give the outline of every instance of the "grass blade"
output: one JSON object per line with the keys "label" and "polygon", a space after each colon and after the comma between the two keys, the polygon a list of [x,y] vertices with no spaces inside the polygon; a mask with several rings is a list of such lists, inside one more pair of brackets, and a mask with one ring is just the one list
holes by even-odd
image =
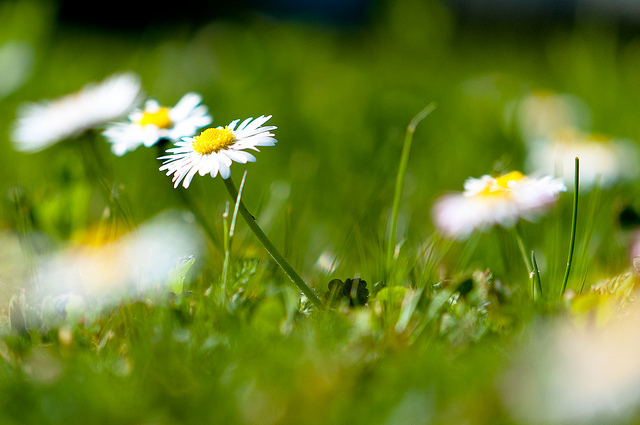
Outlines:
{"label": "grass blade", "polygon": [[386,266],[388,271],[390,271],[395,251],[397,223],[407,169],[410,152],[414,133],[419,122],[428,116],[436,107],[435,103],[431,103],[417,114],[411,121],[407,127],[400,163],[396,180],[391,221],[390,226],[390,230],[387,248]]}
{"label": "grass blade", "polygon": [[569,253],[562,286],[561,295],[565,293],[571,269],[575,244],[577,220],[578,207],[579,187],[579,159],[577,156],[575,159],[575,166],[574,199],[573,206],[572,223],[570,241]]}

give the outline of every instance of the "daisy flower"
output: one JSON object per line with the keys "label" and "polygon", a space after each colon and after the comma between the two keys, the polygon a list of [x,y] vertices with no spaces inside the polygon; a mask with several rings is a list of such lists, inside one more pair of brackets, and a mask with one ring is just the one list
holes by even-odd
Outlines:
{"label": "daisy flower", "polygon": [[116,156],[121,156],[130,151],[134,150],[140,146],[151,147],[162,139],[167,139],[173,142],[178,141],[183,137],[194,135],[199,128],[207,126],[212,122],[212,118],[208,113],[208,109],[205,105],[201,105],[202,97],[196,93],[186,93],[173,108],[162,107],[155,99],[148,99],[142,109],[137,109],[129,115],[129,122],[114,123],[105,130],[103,134],[111,144],[112,151]]}
{"label": "daisy flower", "polygon": [[545,138],[557,131],[567,127],[590,129],[592,119],[590,109],[583,100],[573,95],[565,93],[557,93],[546,91],[536,91],[520,100],[511,102],[507,105],[506,118],[513,120],[518,129],[523,140],[527,144],[534,143],[541,138]]}
{"label": "daisy flower", "polygon": [[567,189],[560,180],[547,176],[538,179],[524,175],[520,172],[514,171],[497,178],[487,175],[477,178],[468,178],[464,184],[464,192],[446,195],[439,199],[434,206],[433,211],[434,221],[438,229],[448,236],[462,240],[467,238],[475,229],[484,230],[496,224],[506,227],[511,227],[521,218],[533,220],[548,207],[556,201],[559,193]]}
{"label": "daisy flower", "polygon": [[36,152],[44,149],[60,141],[80,134],[87,130],[97,127],[109,121],[114,120],[129,112],[138,100],[141,84],[138,76],[132,73],[123,73],[110,76],[100,83],[90,83],[86,85],[78,92],[64,96],[54,100],[46,100],[36,103],[29,103],[21,105],[17,112],[17,118],[13,125],[10,137],[16,150],[26,152]]}
{"label": "daisy flower", "polygon": [[118,302],[124,295],[141,296],[148,290],[154,290],[171,285],[171,274],[176,265],[187,257],[193,256],[198,259],[204,246],[203,235],[193,223],[191,215],[181,211],[165,211],[138,226],[135,231],[122,234],[112,238],[104,238],[102,234],[89,235],[90,243],[74,243],[58,251],[35,258],[35,273],[39,286],[38,297],[50,295],[54,297],[62,294],[73,293],[104,304]]}
{"label": "daisy flower", "polygon": [[248,118],[238,125],[239,120],[235,120],[225,127],[208,128],[195,137],[183,137],[181,141],[176,143],[177,147],[167,150],[171,155],[159,157],[166,160],[160,168],[160,171],[167,171],[167,175],[174,174],[173,179],[175,189],[182,182],[183,188],[188,188],[196,172],[202,176],[209,174],[214,178],[219,173],[223,179],[228,179],[230,175],[230,167],[233,161],[241,163],[255,162],[256,158],[251,154],[243,150],[248,149],[259,151],[257,146],[273,146],[277,141],[271,131],[278,127],[272,126],[262,126],[272,117],[270,115],[256,118]]}
{"label": "daisy flower", "polygon": [[602,187],[612,187],[616,182],[636,180],[640,174],[638,163],[640,157],[637,146],[630,140],[612,138],[604,135],[584,133],[572,128],[568,128],[556,132],[544,139],[540,139],[535,145],[531,146],[527,158],[526,167],[531,170],[535,170],[545,173],[552,173],[563,178],[567,186],[571,189],[574,183],[574,159],[577,155],[580,159],[580,191],[589,192],[593,187],[597,179]]}

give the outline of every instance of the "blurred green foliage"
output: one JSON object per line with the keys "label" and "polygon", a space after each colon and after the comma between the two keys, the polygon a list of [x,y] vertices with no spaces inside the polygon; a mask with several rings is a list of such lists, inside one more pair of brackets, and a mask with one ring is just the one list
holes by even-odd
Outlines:
{"label": "blurred green foliage", "polygon": [[[86,322],[70,320],[63,311],[50,327],[40,313],[40,327],[19,335],[8,333],[10,298],[29,283],[29,277],[11,268],[23,255],[1,251],[0,283],[4,336],[0,348],[0,423],[109,423],[162,424],[185,423],[351,423],[514,423],[505,412],[495,384],[508,357],[510,340],[534,316],[551,314],[557,306],[538,312],[522,299],[527,277],[511,233],[497,230],[464,243],[454,243],[446,257],[432,242],[431,205],[446,190],[461,190],[466,177],[523,168],[525,148],[506,106],[538,89],[575,94],[592,109],[594,130],[639,141],[640,35],[621,31],[613,24],[591,21],[518,25],[463,22],[438,1],[394,0],[380,4],[366,27],[336,27],[302,24],[251,13],[241,19],[215,19],[204,25],[175,24],[120,32],[57,23],[55,2],[19,0],[0,2],[0,197],[0,232],[18,236],[27,264],[30,253],[61,246],[105,220],[105,200],[86,177],[85,166],[70,140],[33,155],[13,151],[8,134],[20,103],[61,96],[115,72],[130,70],[140,74],[146,94],[172,106],[187,90],[201,93],[218,126],[244,117],[272,114],[278,145],[262,150],[248,170],[243,200],[288,259],[321,294],[331,279],[360,277],[369,283],[370,306],[310,315],[299,308],[297,295],[239,222],[229,304],[222,304],[216,288],[222,264],[222,252],[212,245],[210,261],[194,277],[175,276],[175,292],[115,307]],[[584,196],[577,232],[594,229],[588,247],[578,239],[576,265],[570,287],[577,288],[588,265],[590,282],[626,270],[628,234],[619,230],[615,216],[626,204],[637,207],[638,185],[630,184],[603,192],[599,200]],[[168,177],[158,171],[158,150],[141,148],[120,158],[111,155],[106,142],[99,144],[130,218],[138,224],[166,209],[185,207]],[[543,284],[557,292],[565,264],[571,196],[563,196],[552,215],[522,228],[543,267]],[[405,128],[414,115],[434,100],[438,107],[415,132],[398,230],[403,243],[394,275],[383,274],[385,234]],[[195,178],[188,195],[220,234],[227,193],[218,179]],[[314,267],[323,252],[336,256],[335,271]],[[244,167],[234,163],[231,171],[238,182]],[[21,306],[17,296],[11,303],[18,318]],[[124,219],[110,209],[112,224]]]}

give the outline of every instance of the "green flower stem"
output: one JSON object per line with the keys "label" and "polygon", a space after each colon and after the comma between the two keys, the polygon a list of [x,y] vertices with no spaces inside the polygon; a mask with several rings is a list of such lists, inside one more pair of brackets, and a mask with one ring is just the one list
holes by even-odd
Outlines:
{"label": "green flower stem", "polygon": [[[237,204],[240,213],[249,227],[273,259],[311,302],[317,307],[322,308],[323,304],[314,292],[304,281],[280,253],[268,238],[257,223],[253,215],[250,214],[241,200]],[[222,179],[230,195],[234,199],[234,203],[238,198],[238,193],[231,177],[227,179]]]}
{"label": "green flower stem", "polygon": [[571,269],[575,245],[577,221],[579,191],[579,159],[577,156],[575,159],[574,196],[573,209],[571,230],[570,243],[567,263],[561,291],[561,295],[564,295],[567,285]]}
{"label": "green flower stem", "polygon": [[[528,274],[534,269],[530,260],[530,256],[528,255],[523,241],[521,228],[519,224],[514,227],[515,233],[516,241]],[[535,300],[535,284],[534,280],[531,280],[531,295]]]}
{"label": "green flower stem", "polygon": [[387,251],[386,265],[389,272],[394,256],[396,240],[397,223],[407,169],[413,136],[416,128],[419,122],[430,114],[436,107],[435,103],[431,103],[416,115],[411,121],[407,127],[399,168],[396,180],[390,230]]}

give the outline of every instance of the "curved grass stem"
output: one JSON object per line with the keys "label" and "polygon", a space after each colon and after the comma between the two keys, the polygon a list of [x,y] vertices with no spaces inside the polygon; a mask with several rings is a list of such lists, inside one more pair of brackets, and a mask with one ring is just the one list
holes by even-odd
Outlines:
{"label": "curved grass stem", "polygon": [[[516,224],[514,228],[515,232],[515,235],[518,247],[528,274],[532,272],[533,268],[532,263],[525,247],[522,235],[522,230],[520,225]],[[530,289],[532,298],[536,299],[535,298],[535,284],[534,280],[530,276],[531,283],[531,287]]]}
{"label": "curved grass stem", "polygon": [[539,300],[543,295],[541,282],[540,273],[535,255],[534,251],[532,249],[531,254],[531,262],[533,269],[533,278],[534,300]]}
{"label": "curved grass stem", "polygon": [[571,269],[575,244],[577,222],[579,187],[579,159],[577,156],[575,159],[574,194],[572,220],[570,242],[568,257],[562,286],[561,295],[565,293]]}
{"label": "curved grass stem", "polygon": [[305,282],[275,247],[257,223],[253,215],[249,213],[242,201],[238,197],[238,192],[231,177],[227,179],[223,179],[226,188],[232,198],[236,203],[236,207],[249,227],[273,259],[281,268],[285,273],[296,285],[303,294],[318,308],[322,308],[323,304],[315,293]]}
{"label": "curved grass stem", "polygon": [[431,103],[417,114],[411,121],[407,127],[406,133],[398,171],[395,187],[389,236],[387,248],[386,263],[386,270],[390,271],[394,256],[396,243],[396,235],[399,212],[407,169],[410,152],[414,133],[419,122],[428,116],[436,107],[436,103]]}

